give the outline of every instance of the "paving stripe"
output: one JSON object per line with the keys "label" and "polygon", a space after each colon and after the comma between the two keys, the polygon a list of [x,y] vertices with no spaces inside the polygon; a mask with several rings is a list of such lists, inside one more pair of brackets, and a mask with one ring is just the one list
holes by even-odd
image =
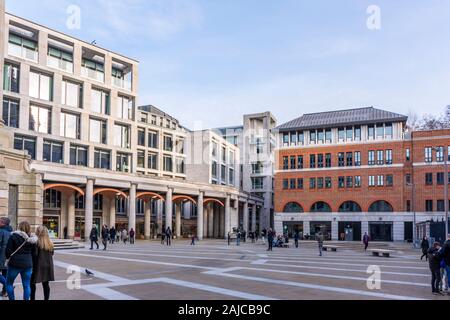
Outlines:
{"label": "paving stripe", "polygon": [[[207,274],[219,276],[239,279],[255,281],[269,283],[284,286],[291,286],[311,289],[325,291],[347,294],[355,295],[360,296],[364,296],[387,299],[396,300],[427,300],[420,298],[414,297],[373,292],[361,290],[357,290],[337,287],[318,285],[311,284],[291,281],[279,280],[268,278],[248,276],[239,275],[235,274],[224,273],[220,271],[208,271],[203,274]],[[237,267],[231,271],[236,271],[242,269]]]}
{"label": "paving stripe", "polygon": [[[274,266],[286,268],[296,268],[309,269],[313,268],[319,270],[341,271],[348,272],[359,272],[364,273],[368,272],[366,270],[356,269],[351,269],[324,267],[313,266],[299,265],[298,264],[294,265],[277,264],[271,263],[267,263],[268,260],[260,259],[261,260],[253,261],[251,264],[259,265]],[[391,272],[389,271],[382,271],[382,274],[399,275],[404,276],[408,276],[429,277],[428,273],[425,274],[413,273]]]}
{"label": "paving stripe", "polygon": [[85,290],[106,300],[118,300],[123,301],[130,300],[134,301],[139,299],[133,297],[122,293],[111,289],[109,288],[100,287],[88,288],[83,287],[83,290]]}
{"label": "paving stripe", "polygon": [[105,273],[95,270],[88,268],[82,267],[75,265],[66,263],[61,261],[55,260],[54,263],[55,266],[63,268],[67,270],[70,267],[75,266],[80,268],[82,273],[84,273],[86,269],[88,269],[93,273],[95,278],[101,279],[112,282],[122,281],[127,280],[127,279],[110,274]]}
{"label": "paving stripe", "polygon": [[250,260],[236,259],[225,258],[209,257],[188,256],[173,255],[163,254],[143,253],[134,253],[126,252],[108,251],[108,253],[126,255],[144,256],[157,257],[165,257],[179,259],[190,259],[207,260],[211,260],[232,261],[248,261]]}

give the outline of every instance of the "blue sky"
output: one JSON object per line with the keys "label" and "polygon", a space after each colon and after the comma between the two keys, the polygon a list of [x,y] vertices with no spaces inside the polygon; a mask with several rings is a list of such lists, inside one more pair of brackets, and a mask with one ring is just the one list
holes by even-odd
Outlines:
{"label": "blue sky", "polygon": [[[154,104],[179,119],[188,127],[199,126],[200,121],[203,127],[229,126],[242,123],[242,114],[271,110],[282,124],[305,113],[355,107],[374,106],[401,113],[440,113],[450,101],[450,1],[432,0],[424,1],[414,0],[314,0],[41,0],[6,0],[7,11],[90,42],[95,39],[98,45],[134,58],[140,61],[140,104]],[[81,8],[81,30],[70,30],[66,27],[67,7],[73,3]],[[381,30],[369,30],[365,24],[369,16],[366,12],[368,5],[378,5],[381,10]]]}

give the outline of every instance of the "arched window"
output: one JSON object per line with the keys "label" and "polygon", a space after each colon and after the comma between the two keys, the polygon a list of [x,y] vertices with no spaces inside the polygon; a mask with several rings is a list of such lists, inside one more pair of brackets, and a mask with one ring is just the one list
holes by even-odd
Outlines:
{"label": "arched window", "polygon": [[384,201],[376,201],[378,202],[374,202],[369,208],[369,212],[393,212],[393,208],[388,202]]}
{"label": "arched window", "polygon": [[347,201],[342,204],[339,209],[339,212],[362,212],[361,208],[359,204],[353,201]]}
{"label": "arched window", "polygon": [[311,208],[310,212],[332,212],[331,208],[327,203],[323,202],[316,202]]}
{"label": "arched window", "polygon": [[291,202],[285,205],[283,212],[290,213],[303,213],[304,211],[302,207],[302,206],[297,203],[293,202]]}

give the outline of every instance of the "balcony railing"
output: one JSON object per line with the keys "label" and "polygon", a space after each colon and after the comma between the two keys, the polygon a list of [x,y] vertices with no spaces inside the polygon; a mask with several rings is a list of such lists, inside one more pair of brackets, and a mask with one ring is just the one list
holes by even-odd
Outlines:
{"label": "balcony railing", "polygon": [[60,59],[56,58],[52,56],[47,56],[47,66],[49,67],[58,69],[69,73],[73,73],[73,63]]}
{"label": "balcony railing", "polygon": [[83,77],[86,77],[100,82],[104,82],[104,73],[99,71],[90,69],[91,68],[82,67],[81,69],[81,73]]}
{"label": "balcony railing", "polygon": [[11,43],[9,43],[8,46],[8,54],[14,56],[22,58],[36,62],[38,61],[38,51],[32,50],[25,47],[21,46]]}
{"label": "balcony railing", "polygon": [[118,78],[116,77],[112,77],[113,83],[113,85],[117,86],[117,87],[125,89],[131,91],[132,87],[132,84],[130,80]]}

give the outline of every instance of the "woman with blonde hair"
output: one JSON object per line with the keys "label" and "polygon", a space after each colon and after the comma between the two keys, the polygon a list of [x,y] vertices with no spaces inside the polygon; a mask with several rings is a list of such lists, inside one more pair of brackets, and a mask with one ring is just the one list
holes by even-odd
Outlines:
{"label": "woman with blonde hair", "polygon": [[32,252],[33,260],[33,271],[31,281],[31,300],[35,300],[36,288],[36,284],[42,283],[44,294],[44,299],[49,301],[50,295],[50,289],[49,282],[54,281],[54,268],[53,259],[54,247],[53,243],[50,238],[48,230],[45,226],[41,226],[36,229],[37,242],[34,247]]}
{"label": "woman with blonde hair", "polygon": [[8,241],[6,249],[6,258],[8,261],[7,266],[8,266],[6,287],[9,300],[15,300],[14,289],[14,282],[18,275],[21,275],[23,290],[23,300],[30,300],[30,283],[33,267],[32,253],[34,245],[37,241],[37,237],[31,234],[31,228],[29,222],[24,221],[20,222],[18,231],[12,233]]}

